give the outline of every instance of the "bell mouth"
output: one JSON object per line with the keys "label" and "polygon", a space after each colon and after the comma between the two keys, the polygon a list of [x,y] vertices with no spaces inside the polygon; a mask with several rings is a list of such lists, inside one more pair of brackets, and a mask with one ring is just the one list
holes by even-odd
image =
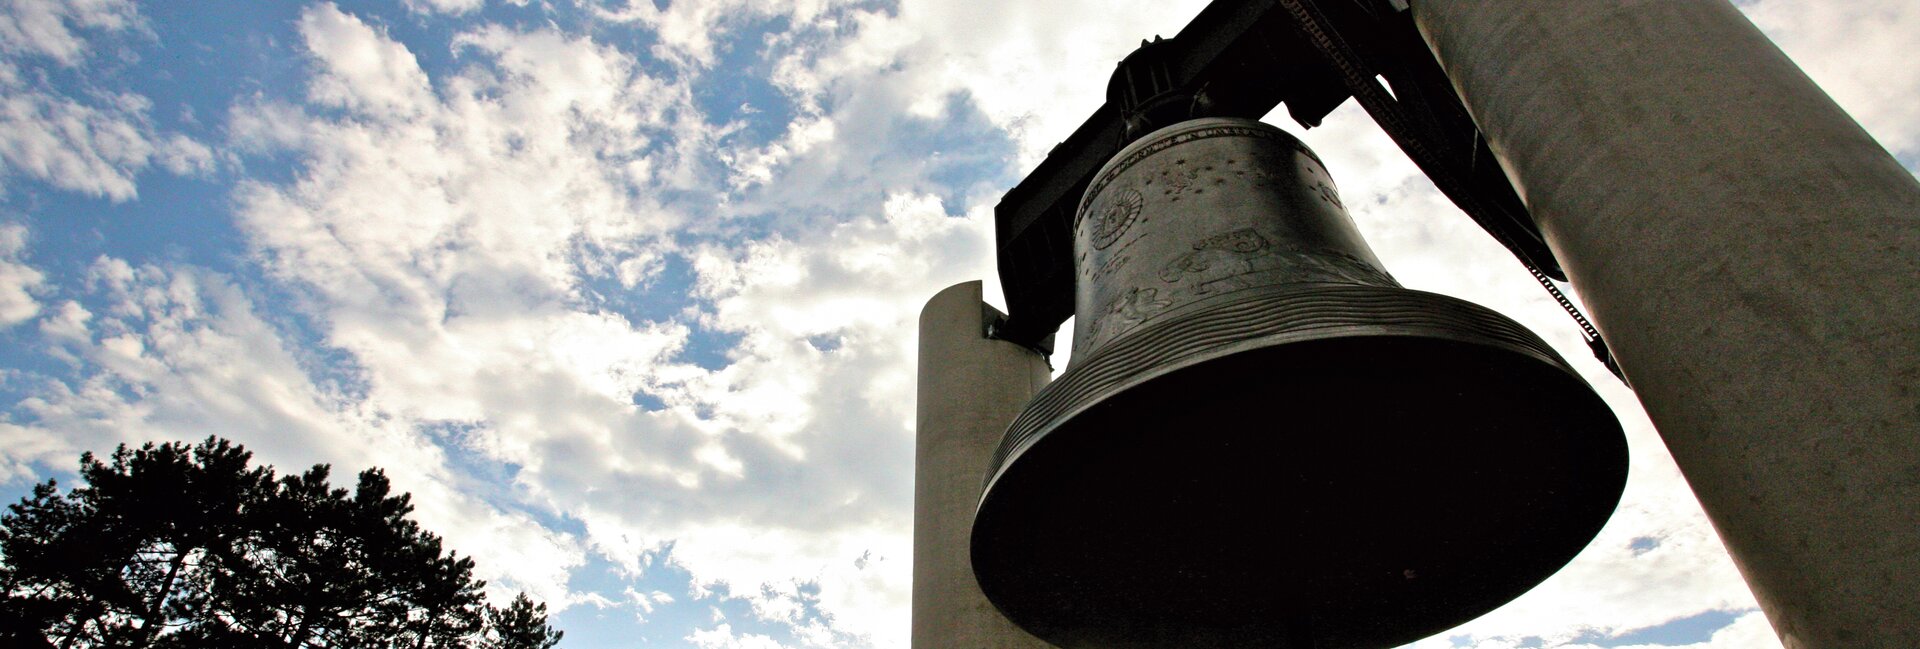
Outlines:
{"label": "bell mouth", "polygon": [[1604,403],[1544,342],[1502,315],[1453,298],[1396,288],[1328,284],[1257,288],[1188,305],[1100,347],[1043,391],[1007,431],[972,528],[972,560],[981,588],[1009,619],[1043,639],[1062,647],[1385,647],[1410,642],[1470,620],[1522,594],[1558,570],[1591,540],[1615,508],[1626,478],[1627,450],[1618,422]]}

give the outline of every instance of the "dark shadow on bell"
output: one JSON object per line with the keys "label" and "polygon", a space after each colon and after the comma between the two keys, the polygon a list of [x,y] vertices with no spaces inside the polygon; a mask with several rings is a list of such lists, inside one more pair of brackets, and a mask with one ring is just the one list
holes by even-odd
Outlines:
{"label": "dark shadow on bell", "polygon": [[1625,483],[1628,452],[1617,419],[1588,385],[1537,336],[1496,312],[1453,298],[1402,288],[1384,273],[1350,222],[1317,159],[1289,135],[1251,120],[1206,119],[1165,128],[1127,147],[1097,175],[1082,205],[1075,246],[1081,268],[1073,361],[1008,428],[973,527],[972,559],[982,590],[1015,623],[1059,647],[1260,647],[1325,649],[1397,646],[1445,630],[1507,603],[1560,569],[1591,540],[1612,513]]}

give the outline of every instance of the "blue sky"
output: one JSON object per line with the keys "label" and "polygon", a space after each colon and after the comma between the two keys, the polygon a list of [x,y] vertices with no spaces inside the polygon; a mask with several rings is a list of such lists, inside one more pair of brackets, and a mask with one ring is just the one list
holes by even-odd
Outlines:
{"label": "blue sky", "polygon": [[[911,554],[913,321],[923,300],[954,282],[986,278],[992,300],[991,206],[1101,99],[1107,71],[1143,37],[1177,32],[1202,1],[481,0],[275,1],[6,0],[0,3],[0,495],[11,500],[42,479],[68,476],[79,454],[126,443],[228,436],[283,469],[330,462],[338,474],[381,465],[421,507],[416,517],[477,563],[499,596],[523,589],[553,606],[568,647],[905,647]],[[1577,363],[1627,421],[1635,465],[1621,512],[1575,564],[1515,604],[1414,647],[1777,647],[1754,603],[1630,394],[1587,360],[1576,331],[1506,255],[1441,198],[1351,105],[1303,137],[1326,159],[1371,243],[1403,283],[1488,304],[1534,327]],[[1920,160],[1920,76],[1904,56],[1920,32],[1920,7],[1909,0],[1758,0],[1740,6],[1905,163]]]}

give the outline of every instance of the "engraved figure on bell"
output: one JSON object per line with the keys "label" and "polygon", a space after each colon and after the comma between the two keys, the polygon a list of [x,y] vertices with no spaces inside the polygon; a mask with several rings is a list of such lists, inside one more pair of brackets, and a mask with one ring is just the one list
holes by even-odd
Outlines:
{"label": "engraved figure on bell", "polygon": [[1092,223],[1092,242],[1097,249],[1104,249],[1110,246],[1122,236],[1140,213],[1146,201],[1139,191],[1128,187],[1107,206]]}
{"label": "engraved figure on bell", "polygon": [[1107,305],[1105,311],[1108,316],[1104,325],[1125,327],[1137,324],[1151,317],[1172,304],[1171,300],[1160,298],[1158,289],[1135,287],[1120,295]]}
{"label": "engraved figure on bell", "polygon": [[1270,242],[1252,228],[1242,228],[1229,232],[1213,236],[1192,245],[1195,250],[1221,250],[1242,253],[1256,252],[1269,246]]}
{"label": "engraved figure on bell", "polygon": [[1344,210],[1344,206],[1333,187],[1326,180],[1322,180],[1315,183],[1315,188],[1321,198],[1334,206]]}
{"label": "engraved figure on bell", "polygon": [[1176,195],[1182,193],[1194,183],[1200,172],[1199,166],[1188,166],[1185,160],[1179,160],[1172,169],[1163,169],[1159,174],[1167,179],[1168,189],[1163,190],[1163,194]]}
{"label": "engraved figure on bell", "polygon": [[1095,174],[1082,197],[1073,230],[1075,256],[1075,358],[1160,320],[1223,300],[1245,300],[1297,290],[1301,284],[1335,283],[1392,286],[1336,198],[1317,157],[1286,132],[1251,120],[1205,119],[1181,123],[1127,145]]}
{"label": "engraved figure on bell", "polygon": [[1190,274],[1196,276],[1197,293],[1212,293],[1218,283],[1258,270],[1257,258],[1268,255],[1273,244],[1253,228],[1241,228],[1208,237],[1191,244],[1192,251],[1176,258],[1161,269],[1159,276],[1164,282],[1177,283],[1187,279]]}

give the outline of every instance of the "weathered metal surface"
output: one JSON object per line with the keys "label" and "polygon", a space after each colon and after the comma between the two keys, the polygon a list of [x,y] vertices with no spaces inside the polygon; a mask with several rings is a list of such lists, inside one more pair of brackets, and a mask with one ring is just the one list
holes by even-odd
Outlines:
{"label": "weathered metal surface", "polygon": [[1391,115],[1389,133],[1448,196],[1514,254],[1550,278],[1565,278],[1471,121],[1413,27],[1403,4],[1377,0],[1289,0],[1323,22],[1314,25],[1332,30],[1346,55],[1344,76],[1294,15],[1275,0],[1220,0],[1209,5],[1174,37],[1145,46],[1122,63],[1109,87],[1108,98],[1028,176],[1005,194],[995,211],[998,265],[1010,317],[996,328],[996,337],[1036,348],[1071,314],[1076,279],[1070,254],[1074,211],[1094,173],[1116,152],[1144,132],[1191,117],[1213,116],[1259,118],[1284,102],[1294,120],[1310,128],[1349,97],[1349,83],[1385,78],[1393,92],[1371,91],[1368,110]]}
{"label": "weathered metal surface", "polygon": [[1246,120],[1214,119],[1192,121],[1116,157],[1094,180],[1079,209],[1075,313],[1089,315],[1075,320],[1075,359],[1163,311],[1208,297],[1244,289],[1310,282],[1334,282],[1396,287],[1352,224],[1322,163],[1294,137],[1270,126]]}
{"label": "weathered metal surface", "polygon": [[1616,505],[1627,471],[1624,439],[1609,409],[1547,345],[1510,319],[1457,299],[1399,288],[1354,229],[1322,164],[1291,135],[1251,120],[1205,119],[1164,128],[1129,146],[1096,175],[1080,207],[1075,232],[1077,330],[1072,361],[1011,425],[994,458],[970,542],[981,590],[1015,623],[1062,647],[1388,647],[1429,635],[1487,612],[1539,583],[1586,545]]}

